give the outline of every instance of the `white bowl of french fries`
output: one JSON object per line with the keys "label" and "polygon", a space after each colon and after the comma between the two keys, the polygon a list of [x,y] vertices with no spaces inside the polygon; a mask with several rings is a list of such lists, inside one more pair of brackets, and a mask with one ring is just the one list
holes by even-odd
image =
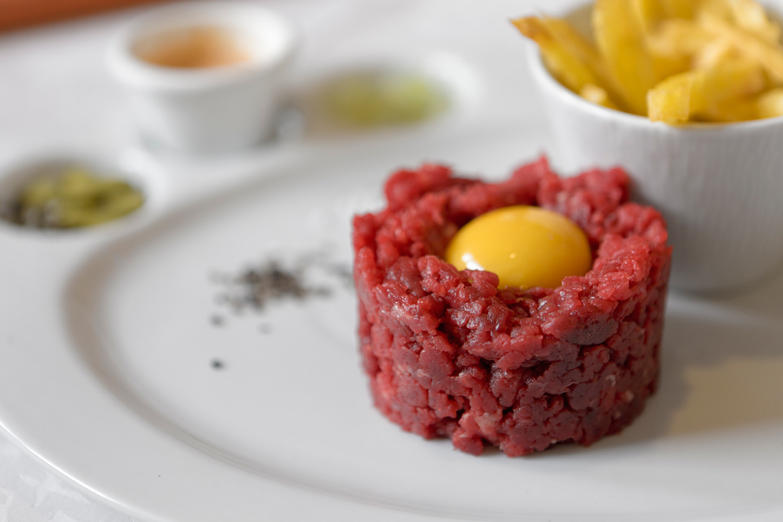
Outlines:
{"label": "white bowl of french fries", "polygon": [[780,24],[756,0],[598,0],[593,4],[575,9],[562,18],[538,16],[513,20],[522,33],[537,42],[539,48],[532,46],[528,62],[543,95],[555,143],[555,163],[566,172],[592,167],[624,167],[634,179],[634,198],[659,209],[667,219],[674,258],[672,285],[677,289],[701,292],[742,291],[783,267],[783,53]]}

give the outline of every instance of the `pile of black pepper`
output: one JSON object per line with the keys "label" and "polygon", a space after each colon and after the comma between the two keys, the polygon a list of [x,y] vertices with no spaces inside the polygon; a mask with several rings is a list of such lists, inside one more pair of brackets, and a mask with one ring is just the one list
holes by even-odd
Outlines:
{"label": "pile of black pepper", "polygon": [[[277,259],[269,259],[252,266],[247,266],[235,275],[215,274],[212,278],[214,282],[223,286],[223,290],[216,297],[219,304],[226,305],[235,313],[241,313],[247,309],[262,311],[270,301],[289,299],[300,301],[313,297],[325,297],[331,295],[333,289],[322,285],[311,285],[306,282],[306,273],[309,268],[318,267],[327,274],[338,279],[345,286],[353,285],[351,267],[335,263],[323,261],[323,254],[312,254],[303,257],[291,267],[287,267]],[[213,323],[219,326],[222,321],[213,319]]]}
{"label": "pile of black pepper", "polygon": [[[216,294],[216,302],[222,306],[227,306],[234,315],[240,315],[247,309],[258,312],[263,311],[270,303],[288,299],[302,301],[312,297],[327,297],[332,295],[334,289],[328,286],[308,284],[308,272],[312,269],[316,269],[329,280],[335,281],[346,289],[353,287],[353,277],[351,264],[330,261],[328,249],[323,251],[316,251],[299,257],[297,261],[288,265],[275,258],[270,258],[252,265],[246,266],[234,274],[213,273],[210,279],[223,288]],[[223,359],[213,358],[210,362],[210,367],[216,371],[222,371],[227,367]],[[210,320],[213,326],[222,328],[225,324],[224,315],[213,314]],[[263,322],[260,326],[260,333],[267,334],[272,333],[272,325]]]}

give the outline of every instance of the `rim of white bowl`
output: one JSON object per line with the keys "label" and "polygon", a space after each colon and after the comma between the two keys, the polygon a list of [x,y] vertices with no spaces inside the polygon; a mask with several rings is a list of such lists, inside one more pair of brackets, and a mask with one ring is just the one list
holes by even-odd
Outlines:
{"label": "rim of white bowl", "polygon": [[[291,21],[276,11],[253,4],[239,1],[220,1],[215,0],[179,3],[151,9],[126,25],[112,40],[107,48],[106,59],[109,70],[123,84],[152,91],[198,91],[230,84],[245,78],[259,76],[271,76],[291,61],[298,47],[299,33]],[[141,39],[171,30],[210,25],[221,27],[240,27],[246,30],[250,25],[248,20],[253,20],[253,31],[269,35],[278,41],[270,55],[258,60],[252,60],[235,65],[205,68],[181,69],[151,64],[138,57],[134,51],[134,45]]]}
{"label": "rim of white bowl", "polygon": [[649,118],[601,106],[584,99],[560,83],[550,72],[545,65],[540,51],[537,45],[531,42],[527,46],[527,56],[530,69],[535,80],[542,88],[551,91],[561,101],[577,110],[589,113],[600,118],[618,121],[625,125],[630,125],[640,127],[656,127],[662,131],[675,132],[748,132],[783,124],[783,116],[754,120],[721,123],[699,122],[692,122],[680,125],[672,125],[661,122],[653,122]]}

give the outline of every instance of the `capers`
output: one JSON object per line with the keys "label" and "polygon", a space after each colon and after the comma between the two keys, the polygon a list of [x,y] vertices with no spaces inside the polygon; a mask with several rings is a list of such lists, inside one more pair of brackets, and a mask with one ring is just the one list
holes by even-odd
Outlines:
{"label": "capers", "polygon": [[73,167],[57,175],[34,180],[20,191],[15,197],[0,202],[0,217],[13,223],[23,226],[58,229],[87,227],[104,223],[120,218],[138,209],[143,203],[143,197],[139,190],[121,180],[97,176],[80,167]]}

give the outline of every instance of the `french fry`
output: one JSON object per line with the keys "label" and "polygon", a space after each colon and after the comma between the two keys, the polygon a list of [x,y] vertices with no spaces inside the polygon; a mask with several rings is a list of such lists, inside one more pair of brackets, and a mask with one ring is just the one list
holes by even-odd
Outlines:
{"label": "french fry", "polygon": [[729,41],[740,55],[749,60],[759,64],[777,81],[783,81],[783,48],[778,44],[774,44],[764,40],[755,35],[736,27],[716,17],[703,13],[700,17],[700,24],[708,31]]}
{"label": "french fry", "polygon": [[664,19],[664,7],[659,0],[631,0],[637,18],[642,26],[647,46],[652,58],[653,67],[657,81],[678,73],[688,70],[690,66],[690,60],[688,56],[671,47],[665,52],[660,52],[652,48],[652,41]]}
{"label": "french fry", "polygon": [[767,118],[783,116],[783,88],[775,88],[763,94],[756,99],[757,117],[760,118]]}
{"label": "french fry", "polygon": [[709,122],[728,123],[753,120],[759,118],[758,111],[758,98],[739,97],[722,101],[704,109],[697,117],[698,120]]}
{"label": "french fry", "polygon": [[732,8],[730,4],[730,0],[702,0],[697,13],[694,18],[698,18],[705,15],[711,16],[727,22],[734,23]]}
{"label": "french fry", "polygon": [[700,2],[697,0],[659,0],[663,8],[666,17],[671,18],[675,18],[692,19]]}
{"label": "french fry", "polygon": [[591,86],[602,90],[608,99],[603,105],[615,108],[619,105],[614,101],[619,99],[619,89],[594,45],[564,20],[545,17],[530,17],[511,21],[521,32],[538,43],[548,68],[563,84],[576,93],[581,93],[585,86]]}
{"label": "french fry", "polygon": [[691,60],[686,56],[673,56],[659,55],[651,52],[656,79],[659,82],[666,78],[679,73],[687,71],[691,68]]}
{"label": "french fry", "polygon": [[690,71],[676,75],[662,82],[649,92],[648,99],[650,120],[671,123],[682,123],[697,115],[712,111],[716,106],[729,99],[752,95],[761,91],[765,85],[765,79],[761,68],[757,65],[746,61],[728,60],[711,68]]}
{"label": "french fry", "polygon": [[540,17],[526,17],[513,20],[512,22],[522,34],[534,41],[538,44],[547,67],[558,80],[571,90],[578,93],[587,84],[598,84],[599,80],[589,66],[582,61],[578,55],[559,41]]}
{"label": "french fry", "polygon": [[620,94],[625,105],[635,114],[647,115],[646,93],[657,82],[652,58],[648,50],[641,23],[634,15],[632,5],[626,0],[597,0],[593,10],[593,25],[598,48],[608,65],[609,70],[621,88]]}
{"label": "french fry", "polygon": [[678,19],[667,19],[662,22],[657,31],[650,36],[649,44],[651,51],[661,55],[672,56],[685,55],[690,56],[695,54],[703,47],[711,42],[712,36],[709,32],[694,21]]}
{"label": "french fry", "polygon": [[598,80],[601,88],[614,100],[620,100],[620,88],[594,44],[587,39],[565,20],[548,17],[542,17],[543,22],[559,42],[582,60]]}
{"label": "french fry", "polygon": [[608,74],[606,67],[594,45],[576,30],[571,24],[564,20],[550,17],[541,17],[540,20],[553,37],[566,47],[574,54],[580,58],[585,64],[596,76],[606,78]]}
{"label": "french fry", "polygon": [[735,26],[771,43],[776,43],[780,40],[781,31],[779,24],[770,20],[761,4],[754,0],[702,0],[697,12],[699,16],[713,17]]}
{"label": "french fry", "polygon": [[586,84],[579,93],[580,96],[586,100],[601,106],[617,110],[618,108],[612,100],[605,89],[593,84]]}
{"label": "french fry", "polygon": [[738,27],[747,31],[770,43],[776,43],[780,41],[781,35],[781,29],[780,25],[774,22],[770,21],[763,7],[754,0],[729,0],[729,6],[735,23]]}
{"label": "french fry", "polygon": [[728,59],[737,58],[737,53],[733,45],[728,41],[724,39],[719,39],[706,44],[699,49],[694,55],[691,63],[694,69],[710,68]]}
{"label": "french fry", "polygon": [[643,30],[647,36],[651,35],[657,30],[658,26],[664,19],[665,15],[664,6],[657,0],[632,0],[635,15],[640,22]]}
{"label": "french fry", "polygon": [[723,61],[710,68],[692,71],[687,74],[693,74],[696,80],[691,86],[691,96],[692,112],[698,114],[717,104],[733,98],[748,97],[759,93],[767,85],[762,69],[756,64],[747,61],[734,59]]}
{"label": "french fry", "polygon": [[648,98],[649,116],[652,121],[660,121],[671,124],[688,122],[691,114],[690,103],[691,97],[692,73],[683,73],[665,80],[648,92]]}

